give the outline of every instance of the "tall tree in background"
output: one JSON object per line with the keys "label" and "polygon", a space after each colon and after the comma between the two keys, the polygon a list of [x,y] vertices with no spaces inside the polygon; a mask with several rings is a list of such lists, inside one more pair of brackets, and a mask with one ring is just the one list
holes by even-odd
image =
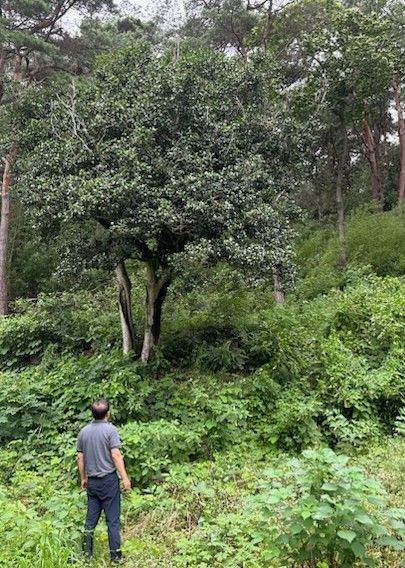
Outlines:
{"label": "tall tree in background", "polygon": [[245,60],[259,50],[265,50],[271,46],[274,26],[277,19],[284,11],[289,2],[276,3],[272,0],[189,0],[187,7],[188,19],[180,30],[180,34],[184,37],[200,41],[206,46],[229,53],[236,53]]}
{"label": "tall tree in background", "polygon": [[372,196],[378,208],[382,208],[382,198],[379,149],[381,135],[377,125],[381,116],[386,116],[388,112],[393,60],[387,21],[373,13],[367,14],[356,8],[348,9],[339,3],[310,0],[293,4],[277,22],[276,44],[285,62],[288,87],[303,92],[298,99],[306,108],[301,107],[298,112],[306,114],[309,124],[313,124],[315,137],[319,136],[319,153],[325,154],[321,147],[326,143],[328,164],[331,172],[335,193],[338,232],[341,245],[341,262],[345,263],[345,211],[344,200],[347,171],[350,167],[357,140],[364,146],[370,169]]}
{"label": "tall tree in background", "polygon": [[[374,129],[365,123],[364,139],[366,148],[366,155],[371,167],[376,173],[372,178],[373,192],[376,188],[376,179],[378,175],[379,153],[379,148],[382,137],[386,137],[386,116],[389,103],[393,101],[396,112],[396,117],[400,159],[400,166],[398,192],[398,201],[400,206],[405,198],[405,123],[402,91],[404,82],[405,70],[405,4],[401,1],[382,0],[378,2],[367,0],[354,0],[351,4],[364,11],[377,17],[384,25],[384,30],[381,30],[381,41],[379,49],[390,62],[391,68],[392,91],[386,93],[388,104],[384,105],[384,112],[380,116],[380,121],[375,121]],[[379,96],[383,96],[382,91]]]}
{"label": "tall tree in background", "polygon": [[256,13],[247,9],[247,3],[243,0],[192,0],[188,6],[188,20],[180,32],[183,37],[198,39],[204,45],[221,51],[236,52],[242,59],[246,61],[251,47],[250,42],[250,36],[259,21]]}
{"label": "tall tree in background", "polygon": [[71,60],[75,62],[76,74],[89,74],[94,68],[97,56],[107,51],[132,46],[141,41],[153,45],[160,45],[164,40],[164,33],[154,21],[143,21],[137,18],[127,16],[125,17],[119,16],[106,20],[100,17],[93,16],[82,19],[80,26],[79,33],[75,35],[65,34],[59,43],[60,52]]}
{"label": "tall tree in background", "polygon": [[394,66],[393,87],[396,112],[397,124],[400,152],[400,166],[398,196],[398,202],[401,208],[405,199],[405,121],[404,100],[405,64],[405,5],[401,2],[395,2],[390,8],[387,17],[390,23],[390,38],[392,43],[394,54]]}
{"label": "tall tree in background", "polygon": [[403,106],[403,102],[401,96],[402,89],[401,88],[401,81],[398,77],[394,82],[394,91],[395,105],[397,113],[397,125],[400,149],[400,171],[399,178],[398,201],[400,206],[402,206],[405,199],[405,118]]}
{"label": "tall tree in background", "polygon": [[[74,71],[70,61],[62,54],[60,47],[64,34],[60,21],[72,8],[93,12],[104,7],[111,7],[111,0],[68,0],[20,1],[1,2],[0,17],[0,98],[1,112],[18,98],[21,91],[41,82],[53,72],[63,70]],[[9,308],[7,266],[9,234],[10,200],[10,188],[12,181],[12,167],[19,150],[18,140],[13,136],[12,124],[7,124],[7,119],[3,116],[2,123],[6,129],[1,135],[3,168],[1,199],[0,236],[0,315],[7,315]]]}

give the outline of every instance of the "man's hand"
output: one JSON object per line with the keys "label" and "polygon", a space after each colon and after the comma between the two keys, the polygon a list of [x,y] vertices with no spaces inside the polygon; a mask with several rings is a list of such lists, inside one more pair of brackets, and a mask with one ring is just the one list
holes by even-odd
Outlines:
{"label": "man's hand", "polygon": [[122,455],[118,447],[111,450],[111,456],[119,476],[122,481],[124,491],[131,491],[131,483],[126,471]]}
{"label": "man's hand", "polygon": [[89,479],[85,478],[81,480],[81,488],[84,492],[85,491],[87,490],[87,486],[88,480]]}

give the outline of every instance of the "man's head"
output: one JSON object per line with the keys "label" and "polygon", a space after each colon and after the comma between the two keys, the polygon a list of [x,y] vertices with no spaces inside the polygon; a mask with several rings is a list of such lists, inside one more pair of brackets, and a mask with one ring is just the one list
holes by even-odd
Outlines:
{"label": "man's head", "polygon": [[109,404],[107,400],[105,399],[99,399],[101,400],[94,401],[92,405],[91,406],[91,411],[94,419],[97,420],[101,420],[105,419],[109,411]]}

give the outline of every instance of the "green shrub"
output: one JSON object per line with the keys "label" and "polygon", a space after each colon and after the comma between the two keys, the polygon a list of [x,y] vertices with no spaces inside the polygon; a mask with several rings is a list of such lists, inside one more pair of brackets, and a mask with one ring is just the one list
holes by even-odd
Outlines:
{"label": "green shrub", "polygon": [[176,558],[176,565],[180,567],[195,568],[233,568],[237,567],[256,568],[262,568],[269,565],[265,561],[261,552],[261,537],[258,538],[254,524],[248,517],[237,513],[228,512],[220,515],[213,521],[202,522],[199,530],[190,540],[182,539],[179,544],[180,552]]}
{"label": "green shrub", "polygon": [[361,453],[356,456],[356,463],[365,468],[368,476],[377,479],[383,486],[389,494],[388,498],[390,506],[395,507],[404,507],[405,503],[405,439],[399,436],[385,438],[379,443],[374,443],[367,448],[367,453]]}
{"label": "green shrub", "polygon": [[159,416],[166,419],[178,421],[185,426],[199,431],[201,435],[200,455],[209,456],[212,452],[233,444],[235,439],[239,439],[249,430],[250,420],[249,402],[246,395],[250,390],[250,379],[210,376],[196,374],[177,377],[170,375],[161,380],[148,400],[149,409],[152,417]]}
{"label": "green shrub", "polygon": [[[331,568],[354,566],[358,558],[368,566],[374,566],[374,562],[367,554],[367,548],[372,543],[400,550],[405,548],[400,539],[405,533],[405,511],[385,509],[385,493],[378,483],[365,477],[361,469],[348,466],[348,458],[336,455],[329,449],[304,451],[300,459],[291,460],[287,471],[268,471],[269,484],[261,487],[259,494],[250,500],[251,511],[260,513],[261,518],[263,543],[274,556],[293,561],[303,567],[314,568],[323,564]],[[279,526],[275,529],[271,517],[279,518]],[[391,536],[393,530],[400,538]]]}
{"label": "green shrub", "polygon": [[53,328],[49,327],[48,322],[31,313],[27,313],[17,317],[9,316],[0,320],[0,368],[10,368],[23,366],[38,358],[49,344],[56,340],[57,336]]}
{"label": "green shrub", "polygon": [[[38,364],[19,371],[0,372],[1,399],[0,404],[0,441],[4,444],[17,439],[25,439],[40,452],[53,448],[55,436],[65,431],[74,434],[90,419],[89,406],[94,398],[107,397],[111,403],[114,421],[119,425],[132,421],[143,422],[160,419],[177,422],[199,432],[201,436],[200,456],[209,456],[210,452],[233,445],[235,438],[257,437],[266,443],[288,450],[300,449],[323,440],[335,446],[363,446],[369,441],[394,430],[394,423],[402,407],[405,385],[405,292],[404,285],[399,279],[370,277],[365,281],[316,299],[299,303],[291,302],[279,308],[262,312],[249,341],[235,346],[230,340],[206,345],[206,352],[200,343],[200,365],[222,370],[210,377],[194,369],[163,375],[161,367],[158,380],[153,369],[139,365],[121,355],[120,350],[110,350],[103,353],[91,352],[77,356],[70,354],[60,355],[58,343],[48,346]],[[223,370],[253,365],[254,352],[257,356],[256,365],[267,362],[252,375],[228,375]],[[24,321],[25,314],[14,319]]]}
{"label": "green shrub", "polygon": [[241,327],[225,326],[221,323],[205,325],[205,323],[199,323],[198,327],[193,324],[180,331],[175,331],[172,335],[164,337],[161,349],[162,354],[168,364],[168,368],[174,367],[179,368],[193,368],[203,372],[215,372],[234,373],[256,368],[264,361],[256,347],[257,334],[260,330],[258,324],[252,325],[245,321],[245,324],[241,323]]}
{"label": "green shrub", "polygon": [[42,502],[42,510],[40,515],[34,508],[26,505],[21,501],[12,501],[8,499],[4,491],[0,488],[0,534],[2,545],[0,552],[0,564],[6,568],[67,568],[73,564],[81,566],[79,550],[81,532],[78,525],[78,521],[81,517],[79,510],[79,500],[77,494],[64,495]]}
{"label": "green shrub", "polygon": [[[176,565],[188,567],[233,567],[238,566],[278,568],[348,568],[356,564],[374,566],[371,554],[388,549],[400,551],[404,548],[401,538],[404,534],[404,510],[387,508],[385,492],[378,483],[365,476],[363,469],[349,465],[346,457],[337,455],[329,449],[304,451],[299,459],[285,461],[281,456],[273,458],[269,465],[278,464],[274,467],[252,471],[253,485],[249,484],[246,492],[241,491],[237,503],[223,499],[223,507],[212,511],[208,505],[201,511],[197,527],[190,537],[180,542]],[[211,501],[219,494],[216,482],[210,478],[207,489],[212,491]],[[236,486],[243,487],[243,476],[240,471],[235,480]]]}
{"label": "green shrub", "polygon": [[200,443],[200,433],[173,421],[160,421],[141,423],[132,422],[125,425],[120,430],[125,450],[125,460],[130,478],[137,483],[145,483],[159,477],[173,463],[185,461],[198,454]]}
{"label": "green shrub", "polygon": [[212,345],[202,344],[199,349],[196,359],[196,364],[203,369],[214,372],[221,371],[229,372],[234,371],[239,371],[243,369],[245,360],[245,356],[239,347],[235,345],[233,345],[231,340],[228,340],[218,345]]}
{"label": "green shrub", "polygon": [[[182,368],[194,368],[207,372],[236,372],[257,367],[260,363],[255,355],[251,356],[251,350],[254,344],[254,337],[258,327],[258,315],[261,305],[273,304],[272,293],[268,287],[255,289],[249,288],[240,273],[224,265],[220,265],[202,272],[199,266],[190,267],[188,271],[175,281],[165,307],[165,319],[162,331],[161,349],[164,356],[169,362],[171,367]],[[190,290],[190,278],[194,286]]]}
{"label": "green shrub", "polygon": [[269,437],[276,436],[281,447],[298,449],[319,439],[317,428],[329,443],[350,446],[360,446],[393,429],[395,419],[403,405],[405,386],[405,286],[399,279],[370,277],[366,281],[309,302],[293,303],[263,315],[263,329],[260,339],[262,352],[266,353],[269,361],[260,374],[273,379],[280,387],[267,429]]}
{"label": "green shrub", "polygon": [[55,435],[66,431],[77,434],[78,430],[91,419],[90,408],[91,402],[97,398],[106,397],[110,400],[113,412],[113,419],[119,424],[131,419],[141,419],[146,417],[145,399],[154,388],[139,376],[136,368],[117,351],[100,355],[75,357],[71,356],[58,357],[53,354],[39,365],[27,369],[19,373],[14,372],[0,373],[0,385],[3,393],[0,402],[1,420],[0,440],[5,443],[11,440],[30,438],[31,447],[54,446]]}
{"label": "green shrub", "polygon": [[40,452],[49,451],[57,447],[56,438],[64,432],[76,436],[79,429],[91,419],[90,409],[91,401],[104,396],[110,401],[114,423],[121,425],[132,421],[165,420],[178,422],[193,430],[197,429],[201,436],[200,455],[207,455],[213,450],[233,443],[234,437],[246,430],[249,416],[248,406],[241,380],[234,382],[198,375],[193,377],[169,375],[159,381],[145,373],[145,369],[122,357],[119,351],[101,355],[74,357],[70,356],[45,358],[42,364],[19,373],[13,372],[0,373],[2,396],[0,403],[0,439],[3,444],[19,439],[24,441],[29,448],[27,455],[31,455],[34,450]]}
{"label": "green shrub", "polygon": [[371,266],[375,273],[381,276],[392,275],[392,276],[405,274],[405,253],[402,245],[405,239],[405,217],[397,210],[380,213],[372,213],[361,210],[351,217],[347,225],[346,236],[349,255],[349,261]]}
{"label": "green shrub", "polygon": [[339,267],[339,244],[334,227],[318,228],[320,227],[312,225],[301,227],[300,233],[296,247],[296,257],[298,277],[295,292],[299,298],[311,299],[323,294],[328,293],[331,289],[343,287],[344,282],[344,275],[342,271]]}
{"label": "green shrub", "polygon": [[106,289],[96,295],[86,291],[53,295],[40,295],[35,303],[22,300],[16,302],[16,313],[0,320],[0,369],[21,368],[38,361],[49,347],[53,346],[55,351],[60,353],[92,351],[101,351],[119,347],[121,339],[116,302],[111,290]]}
{"label": "green shrub", "polygon": [[259,428],[259,432],[264,441],[269,442],[284,450],[290,451],[294,451],[303,447],[312,446],[321,440],[322,433],[316,421],[322,409],[321,403],[315,399],[317,398],[304,395],[302,391],[298,389],[288,389],[276,402],[273,412],[265,417],[265,421],[261,421]]}
{"label": "green shrub", "polygon": [[365,209],[360,209],[348,218],[346,224],[346,247],[349,269],[342,267],[340,260],[340,249],[335,227],[319,227],[319,225],[310,225],[301,227],[297,247],[298,280],[296,292],[299,298],[313,298],[320,294],[324,294],[333,288],[342,288],[350,284],[353,267],[363,271],[365,266],[372,272],[380,276],[401,276],[405,274],[405,252],[402,244],[405,240],[405,225],[404,216],[397,210],[382,212],[369,211]]}

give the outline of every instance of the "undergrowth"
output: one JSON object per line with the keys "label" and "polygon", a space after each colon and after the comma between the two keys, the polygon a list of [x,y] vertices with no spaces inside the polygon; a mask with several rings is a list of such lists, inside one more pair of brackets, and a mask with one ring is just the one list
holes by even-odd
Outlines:
{"label": "undergrowth", "polygon": [[[78,491],[74,443],[79,428],[89,420],[89,405],[94,398],[107,397],[122,438],[128,470],[135,490],[124,498],[124,549],[127,567],[326,568],[372,565],[382,568],[399,568],[403,557],[404,455],[403,433],[405,389],[405,284],[401,279],[354,272],[345,288],[308,300],[290,300],[280,308],[263,302],[259,310],[254,296],[242,289],[233,296],[239,310],[230,314],[230,305],[222,302],[225,290],[200,302],[206,306],[193,312],[191,299],[176,311],[169,306],[171,321],[154,364],[146,367],[120,354],[108,312],[101,321],[97,314],[101,299],[87,295],[74,301],[67,293],[58,303],[44,296],[36,306],[20,304],[20,313],[0,322],[0,444],[0,533],[3,545],[0,554],[1,567],[64,568],[81,565],[80,542],[86,496]],[[105,529],[98,527],[96,568],[107,566]]]}

